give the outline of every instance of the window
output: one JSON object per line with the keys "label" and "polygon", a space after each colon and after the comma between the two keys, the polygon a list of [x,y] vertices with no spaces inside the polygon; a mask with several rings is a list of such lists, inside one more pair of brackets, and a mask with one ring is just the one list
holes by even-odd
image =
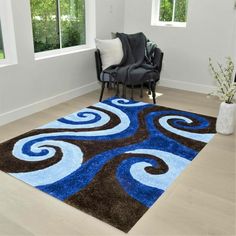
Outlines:
{"label": "window", "polygon": [[153,0],[152,24],[152,25],[175,26],[185,27],[186,26],[187,16],[187,8],[188,0]]}
{"label": "window", "polygon": [[86,44],[86,19],[85,0],[30,0],[31,6],[32,22],[34,42],[34,48],[35,52],[43,52],[51,50],[59,49],[77,46]]}
{"label": "window", "polygon": [[0,60],[5,59],[4,49],[3,42],[2,34],[1,21],[0,22]]}
{"label": "window", "polygon": [[7,0],[0,0],[0,66],[3,66],[11,64],[16,64],[17,62],[16,48],[14,27],[12,14],[11,1]]}

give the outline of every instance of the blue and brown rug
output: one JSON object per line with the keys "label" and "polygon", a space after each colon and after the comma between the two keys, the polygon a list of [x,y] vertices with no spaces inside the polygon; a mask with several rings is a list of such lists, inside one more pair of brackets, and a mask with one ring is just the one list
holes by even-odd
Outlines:
{"label": "blue and brown rug", "polygon": [[140,102],[136,102],[114,97],[50,123],[6,142],[0,144],[0,169],[20,180],[62,201],[102,220],[127,233],[143,215],[165,191],[182,171],[186,168],[197,155],[212,138],[215,132],[215,118]]}

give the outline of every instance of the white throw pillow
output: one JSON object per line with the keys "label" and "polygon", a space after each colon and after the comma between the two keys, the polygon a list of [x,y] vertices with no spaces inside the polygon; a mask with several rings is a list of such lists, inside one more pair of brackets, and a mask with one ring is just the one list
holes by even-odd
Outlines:
{"label": "white throw pillow", "polygon": [[96,46],[99,50],[101,55],[102,65],[102,69],[104,70],[110,66],[113,65],[119,64],[121,61],[123,57],[123,53],[122,44],[119,38],[115,38],[117,39],[105,40],[96,39],[95,38]]}

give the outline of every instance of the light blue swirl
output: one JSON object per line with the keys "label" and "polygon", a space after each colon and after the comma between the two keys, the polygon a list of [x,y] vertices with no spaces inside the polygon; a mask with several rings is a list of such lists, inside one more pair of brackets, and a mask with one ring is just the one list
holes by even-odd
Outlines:
{"label": "light blue swirl", "polygon": [[48,149],[48,154],[44,156],[40,157],[31,156],[26,154],[22,153],[22,149],[17,147],[18,145],[14,146],[13,155],[17,158],[21,160],[28,161],[35,161],[44,160],[53,157],[56,151],[53,147],[58,147],[62,150],[63,155],[60,161],[53,165],[44,169],[25,173],[11,173],[9,174],[33,186],[44,185],[51,184],[67,176],[75,171],[80,168],[83,160],[83,154],[80,148],[75,145],[61,141],[44,141],[36,143],[31,147],[34,152],[39,152],[43,149]]}
{"label": "light blue swirl", "polygon": [[[57,128],[66,129],[72,129],[91,128],[100,127],[104,125],[110,121],[110,117],[105,113],[94,109],[89,108],[85,108],[78,113],[74,113],[67,116],[62,119],[74,122],[74,124],[66,123],[61,121],[60,119],[49,123],[43,126],[39,127],[39,129]],[[96,122],[96,115],[98,114],[99,118]],[[88,123],[90,121],[93,123]]]}
{"label": "light blue swirl", "polygon": [[113,99],[111,102],[115,105],[123,107],[132,107],[143,106],[147,105],[147,103],[141,102],[136,102],[129,100],[121,98],[116,98],[118,99]]}
{"label": "light blue swirl", "polygon": [[138,154],[147,154],[155,156],[161,159],[168,165],[169,169],[166,173],[158,175],[152,175],[148,173],[145,171],[145,167],[153,166],[150,163],[146,162],[141,162],[133,164],[130,169],[130,172],[133,178],[139,182],[147,186],[156,188],[164,190],[166,190],[170,185],[184,169],[188,166],[191,161],[185,159],[181,157],[168,152],[150,149],[137,149],[132,151],[128,151],[127,153]]}
{"label": "light blue swirl", "polygon": [[171,132],[184,137],[187,138],[202,142],[207,143],[213,138],[214,134],[202,134],[190,132],[185,131],[181,130],[178,129],[173,127],[168,124],[168,121],[172,119],[184,120],[187,123],[192,123],[192,120],[183,116],[173,115],[169,116],[165,116],[159,119],[159,122],[162,127]]}

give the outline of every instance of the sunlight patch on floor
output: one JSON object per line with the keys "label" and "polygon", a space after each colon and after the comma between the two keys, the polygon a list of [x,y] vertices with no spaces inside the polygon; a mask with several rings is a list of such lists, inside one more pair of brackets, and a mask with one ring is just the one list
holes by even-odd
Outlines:
{"label": "sunlight patch on floor", "polygon": [[[162,93],[157,93],[156,91],[156,98],[162,96],[164,94]],[[153,99],[152,96],[152,94],[148,95],[149,97],[149,99]]]}

